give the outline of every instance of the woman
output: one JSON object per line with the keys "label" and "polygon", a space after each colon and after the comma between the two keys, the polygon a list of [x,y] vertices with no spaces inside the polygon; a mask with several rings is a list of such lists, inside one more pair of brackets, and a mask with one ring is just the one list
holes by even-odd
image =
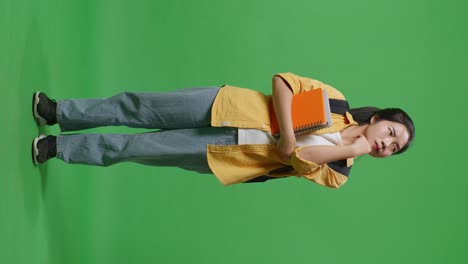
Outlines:
{"label": "woman", "polygon": [[[71,131],[102,126],[121,125],[138,128],[162,129],[156,132],[135,134],[85,134],[50,136],[41,135],[33,141],[33,160],[37,165],[55,156],[68,163],[108,166],[119,162],[130,161],[153,166],[173,166],[202,173],[212,173],[225,185],[237,183],[263,181],[267,179],[289,176],[304,177],[323,186],[338,188],[346,182],[354,157],[366,154],[376,157],[385,157],[405,151],[412,142],[415,133],[413,122],[406,113],[399,109],[386,109],[379,111],[375,108],[363,108],[332,114],[332,126],[304,136],[294,136],[291,117],[292,95],[319,88],[325,89],[330,99],[344,100],[344,96],[336,89],[319,81],[298,76],[291,73],[283,73],[274,75],[271,97],[255,91],[231,86],[186,89],[168,93],[124,93],[105,99],[62,100],[57,103],[40,92],[34,93],[33,104],[34,115],[41,126],[59,124],[61,131]],[[279,140],[271,136],[268,105],[272,99],[281,132]]]}

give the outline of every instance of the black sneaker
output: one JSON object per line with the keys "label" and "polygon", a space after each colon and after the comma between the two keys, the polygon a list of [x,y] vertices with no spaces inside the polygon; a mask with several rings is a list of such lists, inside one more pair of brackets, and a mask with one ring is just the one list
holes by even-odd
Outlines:
{"label": "black sneaker", "polygon": [[40,126],[53,125],[57,123],[56,114],[56,110],[57,104],[55,100],[49,99],[45,93],[41,92],[35,92],[33,96],[33,114],[37,121]]}
{"label": "black sneaker", "polygon": [[56,157],[56,136],[52,136],[40,135],[40,136],[34,139],[32,144],[32,148],[33,162],[36,164],[41,164],[45,162],[51,158]]}

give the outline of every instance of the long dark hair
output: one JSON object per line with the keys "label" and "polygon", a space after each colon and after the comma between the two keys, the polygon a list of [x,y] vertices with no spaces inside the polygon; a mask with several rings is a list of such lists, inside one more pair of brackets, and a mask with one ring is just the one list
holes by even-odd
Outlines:
{"label": "long dark hair", "polygon": [[356,122],[360,125],[370,124],[371,119],[375,114],[376,121],[385,120],[394,122],[402,124],[408,129],[409,135],[408,143],[397,152],[393,154],[400,154],[404,152],[412,143],[414,138],[415,133],[415,129],[414,124],[412,120],[406,112],[401,109],[397,108],[392,108],[380,109],[376,107],[362,107],[360,108],[354,108],[349,110],[349,112],[353,117]]}

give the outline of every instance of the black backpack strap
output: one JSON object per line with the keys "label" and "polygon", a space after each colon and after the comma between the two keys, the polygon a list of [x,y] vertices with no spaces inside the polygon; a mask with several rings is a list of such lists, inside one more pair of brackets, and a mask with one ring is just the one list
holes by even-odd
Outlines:
{"label": "black backpack strap", "polygon": [[260,176],[244,182],[242,183],[256,183],[263,182],[274,179],[279,179],[284,177],[273,177],[265,175],[261,176]]}
{"label": "black backpack strap", "polygon": [[[281,177],[273,177],[271,176],[265,175],[251,179],[243,183],[250,183],[263,182],[274,179],[279,179],[284,178],[289,176]],[[292,166],[284,166],[279,168],[278,168],[269,172],[270,175],[272,174],[279,173],[286,173],[294,170]]]}
{"label": "black backpack strap", "polygon": [[351,169],[352,166],[347,167],[347,163],[346,159],[344,160],[340,160],[328,163],[327,165],[331,168],[339,173],[340,173],[347,177],[349,176]]}
{"label": "black backpack strap", "polygon": [[349,112],[349,103],[345,100],[333,99],[329,99],[330,104],[330,108],[331,112],[336,114],[340,114],[344,115],[348,110]]}

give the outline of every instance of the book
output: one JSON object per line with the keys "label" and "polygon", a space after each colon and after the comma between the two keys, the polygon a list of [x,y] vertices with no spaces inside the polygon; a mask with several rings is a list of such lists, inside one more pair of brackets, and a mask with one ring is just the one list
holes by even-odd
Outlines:
{"label": "book", "polygon": [[[330,105],[327,92],[323,89],[319,88],[294,95],[292,99],[291,113],[294,133],[298,135],[306,134],[332,125],[331,116]],[[271,100],[269,108],[271,132],[273,136],[279,136],[280,132],[279,126],[274,109],[273,100]]]}

